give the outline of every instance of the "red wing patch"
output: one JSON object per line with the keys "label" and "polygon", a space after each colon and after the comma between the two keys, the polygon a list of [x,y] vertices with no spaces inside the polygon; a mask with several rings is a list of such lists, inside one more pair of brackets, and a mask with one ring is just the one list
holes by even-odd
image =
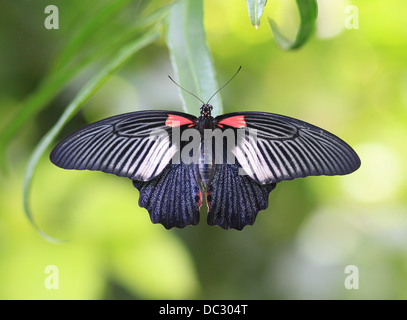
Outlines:
{"label": "red wing patch", "polygon": [[201,207],[203,201],[202,196],[202,192],[199,190],[197,194],[196,193],[195,201],[198,207]]}
{"label": "red wing patch", "polygon": [[165,124],[166,126],[175,127],[181,126],[187,124],[192,125],[194,124],[193,121],[187,118],[177,115],[172,114],[168,114],[168,118],[166,120]]}
{"label": "red wing patch", "polygon": [[244,119],[244,115],[237,115],[239,116],[234,116],[226,118],[220,121],[219,120],[218,126],[222,127],[222,125],[226,125],[232,127],[238,128],[242,128],[247,126],[245,121]]}

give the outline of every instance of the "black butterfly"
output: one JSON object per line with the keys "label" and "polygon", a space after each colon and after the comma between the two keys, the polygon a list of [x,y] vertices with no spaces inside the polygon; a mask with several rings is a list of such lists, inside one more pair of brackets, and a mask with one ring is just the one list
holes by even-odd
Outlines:
{"label": "black butterfly", "polygon": [[[212,105],[203,102],[200,117],[184,113],[169,111],[141,111],[118,115],[90,124],[66,137],[52,151],[50,157],[53,164],[65,169],[88,170],[102,171],[131,179],[134,186],[140,191],[139,205],[147,209],[153,223],[161,223],[167,229],[198,224],[200,208],[205,197],[208,209],[207,221],[209,225],[218,225],[225,229],[233,228],[240,230],[245,226],[253,224],[259,211],[268,208],[268,196],[278,182],[309,176],[328,175],[345,175],[357,170],[360,165],[360,159],[350,146],[334,135],[320,128],[296,119],[276,114],[261,112],[239,112],[226,114],[215,117],[211,116]],[[238,135],[239,130],[244,133],[245,139],[240,143],[234,143],[230,146],[225,142],[221,163],[215,163],[213,154],[210,161],[203,161],[207,150],[201,145],[197,160],[190,163],[180,162],[174,164],[173,157],[187,145],[190,141],[173,142],[173,131],[176,127],[181,134],[189,129],[199,135],[203,144],[205,129],[219,129],[221,133],[229,130]],[[158,130],[167,133],[153,140],[150,135]],[[229,152],[236,157],[235,163],[228,162],[225,155]],[[253,132],[257,132],[257,140],[249,139]]]}

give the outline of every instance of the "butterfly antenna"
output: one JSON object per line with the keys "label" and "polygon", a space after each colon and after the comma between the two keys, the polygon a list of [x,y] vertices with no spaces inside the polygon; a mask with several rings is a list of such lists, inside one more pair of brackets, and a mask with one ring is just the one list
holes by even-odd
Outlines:
{"label": "butterfly antenna", "polygon": [[187,90],[181,86],[171,78],[172,77],[168,75],[169,79],[173,82],[179,87],[183,90],[187,92],[196,98],[200,101],[203,103],[201,104],[205,104],[205,102],[203,101],[197,96],[193,93]]}
{"label": "butterfly antenna", "polygon": [[213,97],[222,89],[229,83],[233,80],[234,77],[238,74],[242,67],[241,65],[236,72],[231,78],[230,80],[229,80],[214,93],[207,102],[206,104],[208,104]]}

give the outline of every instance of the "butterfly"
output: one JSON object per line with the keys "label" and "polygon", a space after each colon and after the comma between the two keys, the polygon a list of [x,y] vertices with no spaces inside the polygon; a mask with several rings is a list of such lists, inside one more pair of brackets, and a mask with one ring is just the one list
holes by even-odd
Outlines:
{"label": "butterfly", "polygon": [[[311,124],[291,117],[265,112],[235,112],[212,117],[211,112],[213,108],[209,101],[200,105],[200,117],[180,112],[155,110],[134,112],[113,116],[88,125],[69,135],[56,145],[50,155],[51,162],[59,167],[67,169],[100,171],[131,179],[135,188],[139,189],[139,206],[147,209],[153,223],[159,223],[168,229],[175,227],[182,228],[188,225],[198,225],[200,218],[200,208],[206,201],[207,209],[207,224],[229,229],[242,230],[245,226],[254,224],[258,212],[267,208],[269,194],[279,182],[310,176],[328,175],[346,175],[360,168],[360,160],[355,151],[345,142],[331,133]],[[212,144],[215,135],[206,137],[206,132],[219,132],[220,138]],[[189,161],[173,161],[181,152]],[[233,155],[235,161],[229,161],[228,155]],[[230,133],[231,143],[227,140],[226,133]],[[220,144],[221,148],[215,149]]]}

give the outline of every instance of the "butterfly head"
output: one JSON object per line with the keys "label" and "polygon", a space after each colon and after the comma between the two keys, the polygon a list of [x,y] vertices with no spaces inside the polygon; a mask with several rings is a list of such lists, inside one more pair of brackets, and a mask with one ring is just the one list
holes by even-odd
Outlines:
{"label": "butterfly head", "polygon": [[211,116],[211,112],[213,108],[213,106],[207,103],[202,105],[201,104],[200,111],[201,116],[207,117]]}
{"label": "butterfly head", "polygon": [[213,108],[213,106],[209,104],[209,103],[215,95],[229,83],[238,73],[241,69],[241,65],[236,73],[232,76],[232,78],[228,81],[215,92],[209,99],[206,103],[196,95],[193,93],[187,90],[181,86],[176,82],[168,75],[169,79],[173,82],[179,87],[193,96],[203,103],[200,108],[200,113],[203,117],[207,118],[211,117],[211,112]]}

